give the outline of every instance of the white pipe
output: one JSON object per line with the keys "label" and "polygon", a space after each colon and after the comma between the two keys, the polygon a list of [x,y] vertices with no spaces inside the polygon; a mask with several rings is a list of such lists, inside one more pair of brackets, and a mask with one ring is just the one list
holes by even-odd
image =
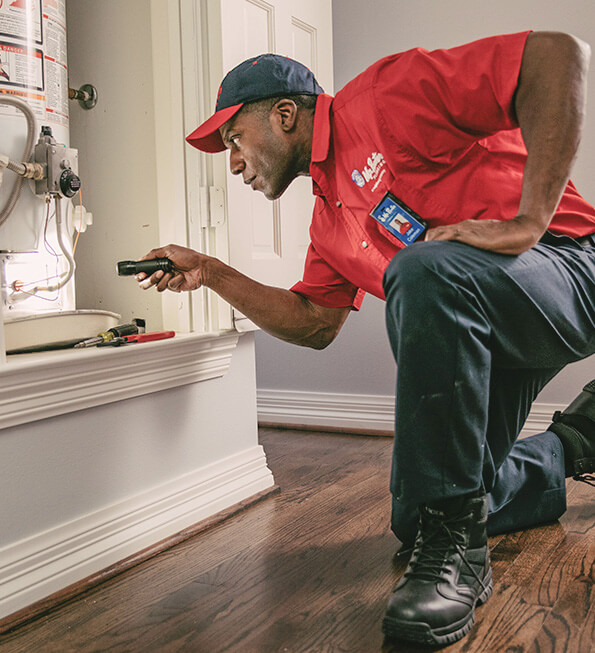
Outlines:
{"label": "white pipe", "polygon": [[[35,116],[27,103],[15,97],[0,93],[0,104],[4,104],[13,106],[18,109],[24,114],[27,121],[27,134],[26,145],[21,159],[25,162],[29,162],[32,156],[35,143],[35,139],[37,131],[37,122]],[[14,208],[17,202],[23,187],[24,181],[23,177],[17,176],[7,202],[0,212],[0,226],[2,226],[9,216]]]}
{"label": "white pipe", "polygon": [[75,268],[75,263],[73,257],[65,246],[63,239],[63,232],[62,209],[60,203],[60,196],[55,196],[56,210],[56,230],[57,240],[61,251],[67,260],[69,266],[67,272],[60,275],[60,281],[54,285],[48,286],[37,286],[33,289],[32,293],[41,292],[52,292],[61,288],[67,284],[73,276]]}

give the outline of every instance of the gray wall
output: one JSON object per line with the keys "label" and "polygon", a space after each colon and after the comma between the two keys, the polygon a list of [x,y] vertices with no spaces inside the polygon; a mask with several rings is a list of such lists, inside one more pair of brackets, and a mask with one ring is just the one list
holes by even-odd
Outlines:
{"label": "gray wall", "polygon": [[[526,29],[568,31],[589,42],[595,52],[595,3],[591,0],[569,0],[564,3],[552,0],[501,0],[495,3],[483,0],[379,0],[333,0],[335,88],[339,89],[367,66],[382,56],[417,46],[429,48],[448,47],[493,34],[520,31]],[[395,370],[384,327],[383,302],[368,295],[359,314],[353,312],[335,343],[322,352],[314,352],[282,343],[262,333],[257,334],[257,384],[259,388],[328,392],[332,393],[389,395],[394,392]],[[595,202],[595,63],[591,69],[588,123],[573,178],[579,189],[589,201]],[[539,400],[550,403],[563,403],[572,399],[585,382],[595,377],[595,356],[567,368],[543,390]]]}

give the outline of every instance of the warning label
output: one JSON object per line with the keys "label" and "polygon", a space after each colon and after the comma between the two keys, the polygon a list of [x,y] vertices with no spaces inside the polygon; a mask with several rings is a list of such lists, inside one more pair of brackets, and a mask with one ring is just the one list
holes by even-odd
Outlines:
{"label": "warning label", "polygon": [[68,117],[68,76],[66,67],[55,62],[46,61],[47,66],[46,75],[46,115],[46,120],[66,125]]}
{"label": "warning label", "polygon": [[[0,0],[0,92],[19,96],[27,101],[40,121],[68,126],[68,80],[65,0]],[[12,115],[18,110],[0,104],[0,114]]]}
{"label": "warning label", "polygon": [[23,36],[19,40],[33,40],[40,46],[42,42],[42,4],[41,0],[0,0],[0,36],[15,38],[19,38],[18,34]]}
{"label": "warning label", "polygon": [[24,47],[5,42],[0,42],[0,85],[8,87],[19,87],[32,89],[40,91],[43,91],[44,69],[44,63],[43,52],[39,49],[30,50]]}
{"label": "warning label", "polygon": [[46,17],[50,19],[55,20],[62,23],[63,27],[65,27],[66,4],[66,0],[43,0],[43,12]]}

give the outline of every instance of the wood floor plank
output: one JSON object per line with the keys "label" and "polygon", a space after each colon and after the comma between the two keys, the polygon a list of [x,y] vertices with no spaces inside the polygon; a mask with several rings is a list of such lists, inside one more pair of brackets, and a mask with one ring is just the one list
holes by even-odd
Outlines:
{"label": "wood floor plank", "polygon": [[[534,641],[533,647],[535,651],[570,651],[578,653],[590,653],[595,647],[595,639],[584,640],[584,627],[589,621],[589,613],[595,608],[591,603],[591,595],[593,588],[593,561],[591,557],[591,569],[585,570],[588,575],[578,575],[571,580],[560,593],[550,611]],[[588,640],[588,647],[582,649]],[[585,555],[581,558],[585,562]]]}
{"label": "wood floor plank", "polygon": [[[281,493],[110,580],[42,618],[0,638],[0,653],[97,653],[103,650],[118,653],[372,653],[412,653],[429,649],[383,640],[380,625],[389,594],[406,567],[407,557],[393,558],[396,543],[389,529],[390,499],[388,488],[392,442],[386,438],[320,434],[262,429],[261,438]],[[490,538],[495,584],[493,597],[476,611],[476,625],[468,637],[444,650],[450,653],[545,652],[591,653],[595,630],[595,532],[592,488],[569,480],[569,509],[559,523]]]}
{"label": "wood floor plank", "polygon": [[478,608],[476,612],[476,625],[468,636],[455,645],[446,649],[449,651],[481,653],[507,652],[523,652],[527,643],[532,641],[540,631],[549,609],[544,607],[525,602],[522,597],[522,591],[519,587],[508,585],[501,585],[497,583],[493,595],[485,605]]}

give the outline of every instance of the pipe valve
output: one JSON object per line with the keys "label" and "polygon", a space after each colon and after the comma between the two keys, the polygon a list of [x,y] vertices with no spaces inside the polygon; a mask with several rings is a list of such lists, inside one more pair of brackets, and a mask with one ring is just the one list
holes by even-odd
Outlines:
{"label": "pipe valve", "polygon": [[82,185],[78,176],[78,151],[57,142],[53,137],[51,127],[42,125],[40,136],[34,151],[35,165],[41,166],[46,174],[41,178],[35,177],[36,181],[35,191],[38,196],[50,195],[69,198],[73,197],[79,190]]}

